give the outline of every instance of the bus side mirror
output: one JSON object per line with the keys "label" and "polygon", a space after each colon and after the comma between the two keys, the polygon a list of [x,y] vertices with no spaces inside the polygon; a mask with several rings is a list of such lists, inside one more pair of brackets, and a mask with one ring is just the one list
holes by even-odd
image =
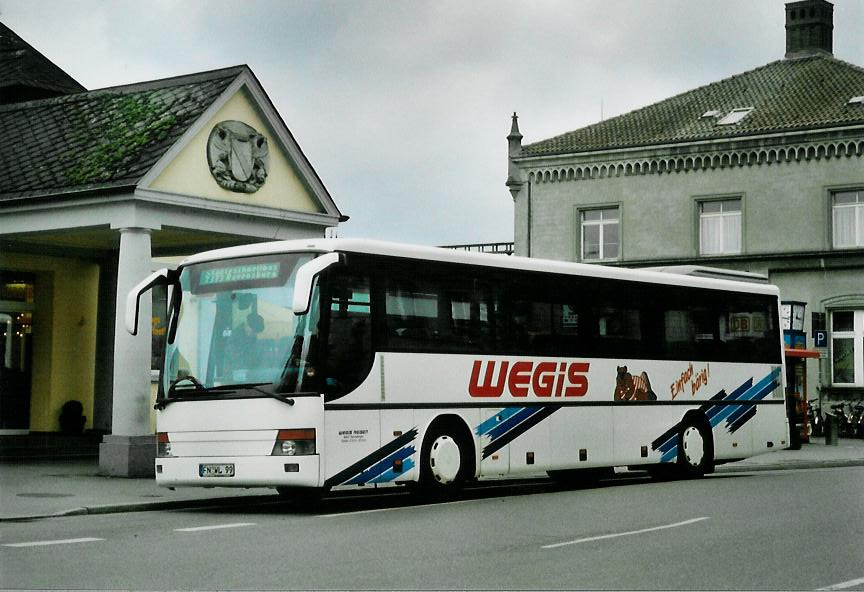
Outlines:
{"label": "bus side mirror", "polygon": [[137,335],[137,329],[141,295],[158,285],[163,285],[167,286],[175,282],[178,276],[178,272],[164,268],[153,273],[131,289],[127,296],[125,316],[125,325],[128,332],[132,335]]}
{"label": "bus side mirror", "polygon": [[340,254],[331,252],[319,256],[299,268],[296,275],[294,289],[292,305],[292,311],[297,315],[302,315],[307,313],[309,309],[314,277],[332,265],[340,262]]}

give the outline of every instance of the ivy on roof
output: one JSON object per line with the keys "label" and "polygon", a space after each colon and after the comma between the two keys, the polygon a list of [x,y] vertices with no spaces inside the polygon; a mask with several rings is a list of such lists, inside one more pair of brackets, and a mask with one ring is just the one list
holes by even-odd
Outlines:
{"label": "ivy on roof", "polygon": [[[105,182],[115,177],[131,164],[144,148],[163,142],[168,138],[170,130],[177,124],[177,116],[166,112],[166,107],[163,103],[148,95],[123,96],[113,102],[111,97],[103,97],[100,101],[103,107],[117,114],[108,125],[98,130],[101,138],[93,138],[96,142],[92,150],[81,158],[76,159],[66,175],[70,184],[75,185]],[[81,131],[81,139],[88,137],[92,130],[86,129]]]}

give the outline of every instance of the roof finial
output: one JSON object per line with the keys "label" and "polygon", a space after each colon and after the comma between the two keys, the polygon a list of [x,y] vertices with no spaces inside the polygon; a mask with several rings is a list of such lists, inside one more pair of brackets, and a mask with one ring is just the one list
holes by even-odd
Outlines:
{"label": "roof finial", "polygon": [[512,138],[519,138],[521,141],[522,136],[519,130],[518,123],[518,117],[515,111],[512,116],[511,130],[508,136],[508,140]]}
{"label": "roof finial", "polygon": [[519,157],[522,151],[521,141],[523,137],[519,130],[518,123],[518,117],[515,110],[512,116],[511,130],[507,137],[508,143],[508,176],[506,184],[514,200],[515,200],[523,185],[521,181],[521,172],[518,166],[513,159]]}
{"label": "roof finial", "polygon": [[518,123],[518,117],[515,111],[512,116],[512,120],[510,133],[507,137],[509,150],[508,151],[509,156],[513,157],[521,155],[521,142],[523,137],[519,130]]}

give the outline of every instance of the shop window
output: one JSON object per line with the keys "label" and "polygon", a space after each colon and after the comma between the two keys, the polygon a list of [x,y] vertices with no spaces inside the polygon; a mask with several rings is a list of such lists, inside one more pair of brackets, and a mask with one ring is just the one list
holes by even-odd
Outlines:
{"label": "shop window", "polygon": [[832,381],[835,386],[864,386],[864,310],[844,310],[831,312],[831,351]]}

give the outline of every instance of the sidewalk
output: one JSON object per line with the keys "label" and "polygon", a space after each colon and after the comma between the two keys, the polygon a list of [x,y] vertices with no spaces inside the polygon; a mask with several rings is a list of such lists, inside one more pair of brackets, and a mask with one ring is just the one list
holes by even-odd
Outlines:
{"label": "sidewalk", "polygon": [[[0,522],[62,516],[212,506],[245,501],[277,500],[275,490],[266,488],[241,489],[219,488],[181,488],[174,491],[158,487],[153,479],[129,479],[98,476],[98,460],[91,458],[71,458],[67,460],[29,460],[0,463]],[[718,473],[844,466],[864,466],[864,439],[841,439],[838,446],[826,446],[821,438],[802,446],[802,450],[782,450],[719,466]]]}

